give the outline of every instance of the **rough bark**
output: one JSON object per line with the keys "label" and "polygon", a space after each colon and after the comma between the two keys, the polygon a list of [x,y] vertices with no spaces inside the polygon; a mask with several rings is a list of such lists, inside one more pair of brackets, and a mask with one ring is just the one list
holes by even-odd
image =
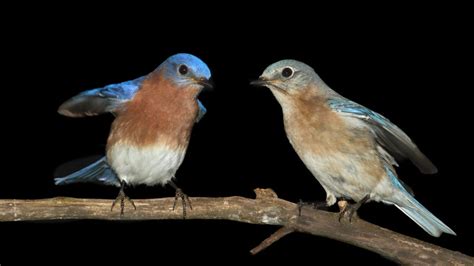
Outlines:
{"label": "rough bark", "polygon": [[[375,225],[358,218],[353,219],[351,223],[345,219],[338,223],[338,214],[308,208],[304,208],[300,217],[298,213],[298,206],[294,203],[279,199],[271,189],[256,189],[257,199],[252,199],[234,196],[219,198],[191,198],[193,209],[187,211],[187,219],[207,219],[228,220],[246,223],[278,225],[283,227],[250,252],[255,254],[264,249],[282,237],[294,231],[325,237],[343,242],[375,252],[391,260],[404,264],[439,264],[474,265],[474,258],[469,256],[412,238]],[[174,198],[135,200],[136,212],[130,205],[126,205],[125,213],[122,217],[118,207],[112,213],[110,209],[112,200],[100,199],[53,198],[49,199],[29,200],[0,199],[0,221],[17,221],[83,219],[114,220],[159,220],[182,219],[182,211],[180,207],[173,211],[172,209]]]}

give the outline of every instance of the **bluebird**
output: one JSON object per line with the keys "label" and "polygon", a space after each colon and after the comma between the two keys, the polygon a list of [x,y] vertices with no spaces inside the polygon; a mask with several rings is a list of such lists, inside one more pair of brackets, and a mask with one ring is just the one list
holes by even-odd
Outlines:
{"label": "bluebird", "polygon": [[409,137],[398,127],[381,115],[340,95],[325,84],[310,66],[296,60],[282,60],[267,67],[258,80],[252,82],[253,85],[268,87],[282,107],[285,131],[291,144],[300,158],[322,186],[327,194],[326,201],[327,206],[333,205],[339,199],[353,199],[357,204],[350,205],[341,211],[340,218],[347,215],[349,219],[364,202],[373,201],[394,205],[432,236],[439,237],[442,232],[455,235],[453,231],[418,202],[409,188],[398,178],[394,168],[397,164],[396,159],[408,158],[422,173],[431,174],[438,172],[436,166],[423,154]]}
{"label": "bluebird", "polygon": [[173,182],[176,172],[183,161],[187,148],[194,123],[199,121],[207,111],[197,97],[204,88],[213,88],[210,81],[211,73],[207,65],[194,55],[180,53],[170,57],[148,75],[133,80],[86,91],[75,96],[63,103],[58,110],[60,114],[71,117],[93,116],[109,112],[116,116],[111,128],[106,147],[106,156],[78,171],[67,176],[54,179],[56,184],[60,185],[81,182],[89,182],[120,187],[119,193],[112,205],[112,210],[116,203],[120,202],[122,215],[124,211],[124,200],[130,201],[135,209],[134,203],[125,193],[125,186],[142,184],[150,186],[170,184],[176,191],[174,209],[178,198],[182,199],[184,218],[186,214],[186,200],[192,209],[188,196]]}

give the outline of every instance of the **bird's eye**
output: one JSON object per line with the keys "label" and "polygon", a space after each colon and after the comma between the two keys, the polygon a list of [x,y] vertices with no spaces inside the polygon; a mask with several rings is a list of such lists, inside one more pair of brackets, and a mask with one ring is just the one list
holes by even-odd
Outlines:
{"label": "bird's eye", "polygon": [[283,69],[281,73],[282,76],[286,78],[288,78],[292,76],[293,74],[293,70],[291,68],[287,67]]}
{"label": "bird's eye", "polygon": [[188,67],[185,65],[180,65],[178,69],[179,73],[182,75],[186,75],[188,72]]}

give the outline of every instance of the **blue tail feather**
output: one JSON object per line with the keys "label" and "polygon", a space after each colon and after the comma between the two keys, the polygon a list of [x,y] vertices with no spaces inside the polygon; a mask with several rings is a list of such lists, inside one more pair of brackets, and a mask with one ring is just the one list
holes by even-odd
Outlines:
{"label": "blue tail feather", "polygon": [[118,178],[114,172],[110,167],[107,162],[104,156],[97,161],[79,170],[68,175],[63,177],[59,177],[54,179],[56,185],[65,185],[77,183],[92,183],[99,184],[103,185],[120,186],[120,182]]}
{"label": "blue tail feather", "polygon": [[438,237],[444,232],[449,234],[456,235],[456,233],[440,220],[429,211],[420,203],[419,203],[400,181],[390,167],[386,165],[385,169],[392,182],[398,190],[401,193],[397,195],[397,200],[392,203],[399,209],[428,233],[433,236]]}
{"label": "blue tail feather", "polygon": [[438,237],[444,232],[449,234],[456,235],[456,233],[440,220],[429,211],[415,199],[411,195],[407,194],[405,195],[409,202],[406,206],[400,206],[396,204],[394,205],[398,208],[411,219],[415,222],[421,227],[428,233],[433,236]]}

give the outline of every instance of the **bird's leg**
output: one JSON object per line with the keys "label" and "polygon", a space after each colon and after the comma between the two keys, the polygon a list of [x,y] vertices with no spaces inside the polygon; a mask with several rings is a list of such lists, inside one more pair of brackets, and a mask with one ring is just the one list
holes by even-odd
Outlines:
{"label": "bird's leg", "polygon": [[352,219],[353,216],[362,205],[370,199],[370,195],[366,195],[364,198],[354,204],[350,204],[346,202],[342,208],[339,215],[339,222],[340,222],[343,216],[347,215],[351,223]]}
{"label": "bird's leg", "polygon": [[131,203],[135,210],[136,210],[136,207],[133,201],[127,196],[126,195],[124,191],[125,189],[125,182],[123,181],[121,181],[121,188],[118,195],[112,204],[111,208],[111,212],[118,201],[119,202],[120,200],[120,206],[121,210],[120,214],[121,216],[124,214],[125,200],[129,201]]}
{"label": "bird's leg", "polygon": [[303,207],[308,206],[314,209],[321,210],[327,210],[329,207],[327,203],[327,201],[321,201],[305,202],[301,200],[298,203],[298,216],[301,216],[301,211]]}
{"label": "bird's leg", "polygon": [[170,185],[176,190],[175,196],[175,200],[173,206],[173,210],[175,210],[176,204],[178,200],[178,198],[181,198],[183,210],[183,219],[186,219],[186,209],[188,204],[189,206],[189,207],[192,211],[192,206],[188,196],[172,181],[170,181]]}

